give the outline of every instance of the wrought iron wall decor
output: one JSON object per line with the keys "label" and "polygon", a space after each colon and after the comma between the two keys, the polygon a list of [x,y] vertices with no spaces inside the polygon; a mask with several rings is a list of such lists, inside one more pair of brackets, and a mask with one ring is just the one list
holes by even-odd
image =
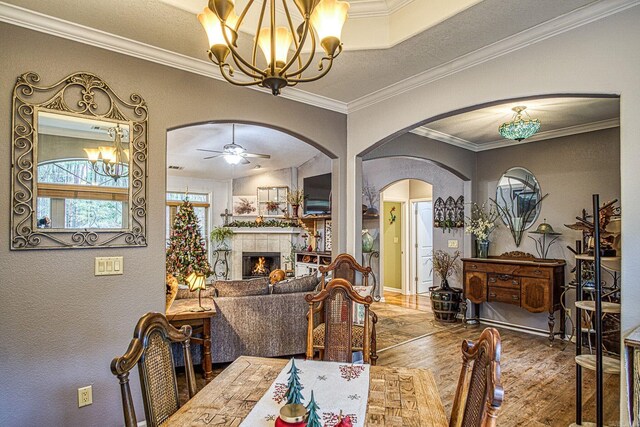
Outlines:
{"label": "wrought iron wall decor", "polygon": [[[148,136],[148,108],[143,98],[136,93],[130,94],[130,101],[126,101],[116,95],[108,84],[94,74],[83,72],[74,73],[50,86],[40,84],[40,76],[33,72],[27,72],[18,77],[13,93],[12,118],[11,241],[10,250],[83,248],[147,246],[146,229],[147,197],[146,191]],[[118,195],[121,201],[121,222],[104,228],[90,227],[84,228],[66,224],[58,225],[36,218],[39,214],[37,209],[38,197],[56,198],[50,188],[48,195],[43,196],[47,186],[38,182],[39,155],[45,156],[39,150],[39,117],[66,122],[79,122],[86,126],[95,122],[128,127],[128,179],[125,185],[120,180],[120,185],[110,184],[98,189],[90,185],[48,184],[57,191],[67,194],[84,192],[85,196],[75,198],[84,200],[101,193],[101,200],[116,200],[111,193]],[[74,161],[89,162],[83,153],[72,157]],[[87,143],[97,145],[100,141],[90,141]],[[69,200],[66,195],[63,201]]]}
{"label": "wrought iron wall decor", "polygon": [[451,195],[445,200],[439,196],[434,203],[433,207],[434,217],[434,228],[442,228],[444,230],[464,227],[464,197],[460,196],[455,200]]}

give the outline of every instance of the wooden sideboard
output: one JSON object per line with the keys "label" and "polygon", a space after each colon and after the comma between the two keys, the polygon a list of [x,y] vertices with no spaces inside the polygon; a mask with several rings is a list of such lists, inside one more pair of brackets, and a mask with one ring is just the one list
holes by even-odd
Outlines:
{"label": "wooden sideboard", "polygon": [[532,313],[539,313],[548,312],[549,339],[553,341],[555,334],[555,311],[560,310],[560,333],[563,338],[565,334],[565,315],[561,305],[561,300],[564,283],[564,269],[566,264],[565,260],[545,260],[536,258],[528,254],[516,253],[516,255],[505,254],[499,257],[479,258],[463,258],[464,296],[475,305],[475,315],[478,320],[480,316],[480,304],[487,302],[498,302],[518,306]]}

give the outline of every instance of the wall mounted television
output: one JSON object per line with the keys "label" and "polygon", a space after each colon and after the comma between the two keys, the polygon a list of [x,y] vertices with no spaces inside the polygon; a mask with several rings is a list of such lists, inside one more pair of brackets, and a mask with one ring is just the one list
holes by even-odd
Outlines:
{"label": "wall mounted television", "polygon": [[331,173],[326,174],[309,177],[303,179],[303,190],[306,197],[304,203],[304,215],[327,215],[331,213]]}

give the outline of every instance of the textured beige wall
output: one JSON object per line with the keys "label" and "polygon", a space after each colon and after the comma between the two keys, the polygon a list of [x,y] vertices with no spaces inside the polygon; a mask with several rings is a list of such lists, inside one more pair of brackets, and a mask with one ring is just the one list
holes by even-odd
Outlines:
{"label": "textured beige wall", "polygon": [[[117,380],[109,372],[110,359],[126,350],[137,319],[147,311],[161,311],[164,307],[164,213],[166,130],[172,127],[211,120],[244,121],[266,124],[290,131],[302,140],[309,141],[341,158],[346,154],[346,117],[342,115],[128,57],[0,23],[0,127],[2,139],[0,146],[0,212],[0,270],[0,300],[3,308],[0,312],[0,425],[121,425],[123,421]],[[76,71],[91,71],[103,78],[121,96],[127,98],[133,91],[143,96],[149,106],[148,248],[125,249],[38,251],[9,252],[9,194],[11,93],[17,77],[28,70],[40,73],[43,83],[50,84]],[[124,276],[93,277],[94,256],[124,255]],[[94,405],[78,409],[76,388],[93,383]],[[334,172],[344,179],[345,162],[334,161]],[[336,217],[336,246],[341,246],[340,218]],[[144,419],[143,407],[138,399],[136,406],[139,418]]]}

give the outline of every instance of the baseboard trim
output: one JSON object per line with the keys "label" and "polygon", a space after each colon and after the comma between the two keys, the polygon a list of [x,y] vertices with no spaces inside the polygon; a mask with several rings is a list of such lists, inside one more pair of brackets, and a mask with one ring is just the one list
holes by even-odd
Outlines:
{"label": "baseboard trim", "polygon": [[[491,319],[481,318],[479,320],[481,324],[500,327],[506,329],[517,331],[539,336],[548,337],[550,331],[541,329],[524,326],[495,320]],[[470,320],[475,320],[473,319],[467,319]]]}

